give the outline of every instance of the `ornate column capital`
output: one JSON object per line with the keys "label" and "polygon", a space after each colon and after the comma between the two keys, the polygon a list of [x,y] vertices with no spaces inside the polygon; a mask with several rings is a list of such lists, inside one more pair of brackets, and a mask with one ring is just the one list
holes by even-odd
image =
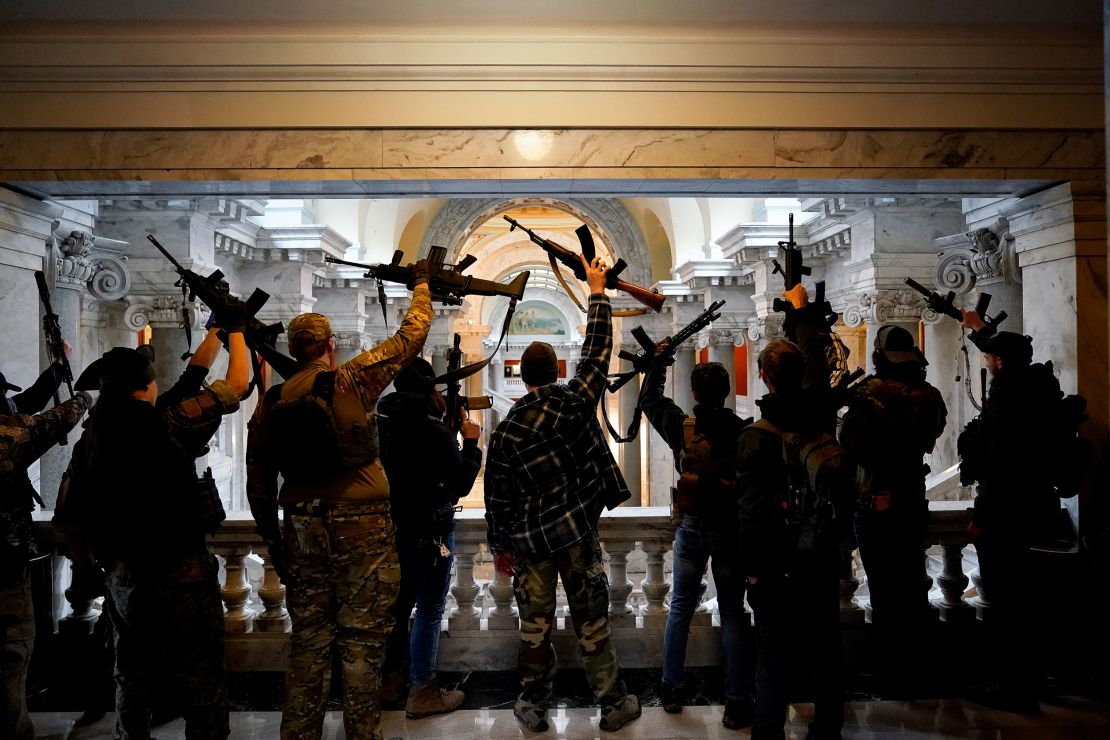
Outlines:
{"label": "ornate column capital", "polygon": [[362,345],[362,333],[355,331],[342,331],[333,333],[336,348],[346,348],[361,349]]}
{"label": "ornate column capital", "polygon": [[[128,300],[130,304],[124,313],[124,322],[128,329],[134,331],[141,331],[148,325],[155,329],[170,328],[179,328],[183,326],[183,316],[180,297],[160,295],[136,297]],[[203,327],[210,313],[200,304],[193,303],[187,307],[190,317],[190,322],[193,327]]]}
{"label": "ornate column capital", "polygon": [[1021,275],[1015,243],[1017,239],[1010,233],[1008,219],[1000,216],[993,225],[937,240],[943,248],[934,271],[934,281],[939,290],[950,290],[960,293],[967,293],[979,282],[993,283],[998,282],[1021,283]]}
{"label": "ornate column capital", "polygon": [[55,242],[59,252],[55,257],[56,281],[57,286],[73,289],[81,289],[86,285],[95,272],[90,255],[94,241],[93,236],[87,232],[75,230],[59,242]]}
{"label": "ornate column capital", "polygon": [[747,337],[750,342],[768,341],[783,338],[785,334],[783,325],[785,316],[777,313],[761,317],[753,317],[747,328]]}
{"label": "ornate column capital", "polygon": [[869,293],[856,294],[854,300],[850,299],[842,315],[845,325],[851,328],[857,328],[866,322],[878,325],[889,323],[903,323],[924,320],[928,323],[934,323],[939,320],[939,315],[927,307],[924,299],[916,291],[908,290],[880,290]]}
{"label": "ornate column capital", "polygon": [[744,332],[728,329],[714,329],[709,332],[709,337],[708,342],[710,346],[719,348],[722,347],[732,347],[743,343]]}

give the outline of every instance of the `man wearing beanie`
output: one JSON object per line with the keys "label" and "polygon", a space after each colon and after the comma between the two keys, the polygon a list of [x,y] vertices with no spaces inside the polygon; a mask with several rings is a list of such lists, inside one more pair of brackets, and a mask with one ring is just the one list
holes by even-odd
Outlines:
{"label": "man wearing beanie", "polygon": [[221,739],[229,736],[229,707],[223,660],[223,605],[219,594],[218,565],[204,539],[224,517],[212,498],[219,493],[196,474],[196,458],[204,454],[224,415],[237,411],[240,397],[247,389],[249,359],[240,326],[228,325],[229,361],[225,379],[202,385],[221,345],[215,328],[204,338],[176,385],[159,396],[151,347],[114,348],[86,368],[75,386],[80,390],[99,390],[99,398],[91,411],[63,481],[54,518],[55,528],[64,533],[74,565],[75,587],[90,588],[101,568],[105,573],[105,606],[115,633],[116,738],[149,738],[156,689],[164,682],[182,709],[188,737]]}
{"label": "man wearing beanie", "polygon": [[614,508],[631,495],[601,433],[596,410],[605,387],[612,344],[611,307],[605,292],[607,266],[597,258],[590,265],[583,259],[590,296],[586,335],[576,376],[566,385],[556,383],[559,363],[552,346],[535,341],[523,354],[520,372],[529,392],[517,401],[491,437],[484,481],[489,543],[499,573],[513,576],[521,630],[519,661],[522,689],[514,707],[514,714],[530,731],[545,731],[555,669],[551,632],[555,622],[557,578],[563,581],[586,672],[595,699],[601,706],[600,729],[614,731],[640,716],[639,698],[627,693],[611,638],[608,617],[608,587],[596,527],[603,508]]}
{"label": "man wearing beanie", "polygon": [[[406,681],[411,686],[405,706],[408,719],[455,711],[466,698],[461,690],[450,690],[437,684],[435,663],[453,562],[455,505],[470,492],[482,464],[482,453],[478,446],[481,426],[465,417],[461,421],[462,448],[444,419],[445,403],[434,383],[435,376],[431,364],[419,356],[394,379],[395,392],[383,397],[378,406],[381,457],[389,480],[391,516],[394,522],[401,569],[401,586],[394,613],[396,622],[388,642],[383,669],[383,701],[399,701]],[[409,621],[415,605],[416,613],[409,636]],[[408,674],[402,673],[407,663]]]}
{"label": "man wearing beanie", "polygon": [[840,443],[860,464],[860,500],[855,523],[856,536],[867,577],[879,667],[887,695],[910,695],[928,667],[924,652],[928,641],[931,610],[925,566],[925,533],[928,519],[923,456],[932,451],[946,424],[947,410],[939,391],[925,380],[927,362],[907,329],[890,325],[879,327],[872,356],[875,373],[854,385],[840,431]]}
{"label": "man wearing beanie", "polygon": [[[293,621],[281,732],[282,738],[300,740],[321,737],[335,651],[342,666],[342,698],[345,735],[353,740],[381,738],[380,674],[384,648],[393,624],[392,609],[400,586],[400,569],[390,514],[390,488],[380,456],[374,410],[380,394],[422,350],[433,318],[427,264],[423,259],[413,266],[412,302],[396,334],[339,366],[329,320],[319,313],[297,315],[287,326],[290,352],[299,364],[296,374],[267,391],[251,421],[247,447],[247,491],[250,507],[273,564],[287,588],[287,604]],[[284,511],[284,531],[278,523],[278,504]],[[278,473],[284,478],[279,493]]]}
{"label": "man wearing beanie", "polygon": [[964,483],[978,482],[969,532],[974,536],[982,580],[990,600],[990,629],[1000,682],[987,688],[978,699],[981,703],[1017,713],[1039,713],[1037,696],[1043,676],[1044,645],[1037,635],[1045,634],[1026,598],[1027,585],[1052,576],[1030,547],[1050,537],[1061,510],[1054,483],[1054,466],[1063,461],[1051,460],[1045,451],[1052,445],[1052,422],[1063,395],[1050,363],[1032,363],[1032,338],[1004,330],[985,337],[979,332],[985,324],[975,311],[964,311],[964,326],[973,330],[969,337],[981,351],[992,380],[981,413],[960,434],[961,478]]}
{"label": "man wearing beanie", "polygon": [[[59,386],[62,376],[57,365],[52,365],[25,391],[10,383],[0,372],[0,631],[4,636],[0,646],[0,680],[5,696],[0,713],[0,737],[24,740],[34,737],[34,730],[27,712],[26,699],[26,677],[35,636],[35,625],[28,560],[32,554],[31,515],[36,503],[42,507],[43,502],[28,477],[27,468],[73,429],[92,403],[88,393],[79,392],[71,399],[39,414]],[[15,391],[16,395],[8,397],[8,391]]]}

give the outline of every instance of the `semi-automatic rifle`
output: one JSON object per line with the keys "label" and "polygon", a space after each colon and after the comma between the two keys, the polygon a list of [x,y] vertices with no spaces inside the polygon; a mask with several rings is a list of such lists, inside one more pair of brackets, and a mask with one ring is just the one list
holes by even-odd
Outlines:
{"label": "semi-automatic rifle", "polygon": [[[445,265],[447,251],[444,247],[432,246],[427,258],[429,283],[432,299],[447,305],[461,305],[463,298],[468,295],[493,296],[502,296],[518,300],[522,297],[529,278],[529,271],[523,271],[508,284],[504,284],[463,274],[477,259],[472,255],[466,255],[456,265]],[[390,263],[374,265],[349,261],[325,255],[325,262],[356,267],[366,270],[364,277],[378,279],[381,298],[381,285],[382,281],[402,284],[411,290],[415,285],[414,264],[402,265],[403,250],[396,250]]]}
{"label": "semi-automatic rifle", "polygon": [[[586,273],[579,255],[566,248],[540,236],[511,217],[503,216],[511,225],[510,232],[518,228],[525,232],[533,242],[546,251],[552,264],[552,270],[562,279],[558,269],[554,264],[556,260],[562,263],[571,270],[576,278],[581,281],[586,281]],[[624,292],[652,311],[659,312],[665,300],[664,296],[652,290],[630,283],[619,278],[620,273],[626,269],[627,265],[623,259],[619,259],[608,271],[606,287]],[[581,244],[581,255],[591,264],[597,252],[588,226],[582,225],[575,232]],[[577,298],[568,291],[571,298],[577,303]]]}
{"label": "semi-automatic rifle", "polygon": [[[773,269],[772,274],[782,274],[784,282],[784,290],[789,291],[802,282],[802,277],[812,275],[812,267],[804,265],[802,252],[794,239],[794,214],[790,213],[788,218],[789,230],[787,240],[778,242],[780,253],[785,263],[785,267],[779,263],[777,259],[772,259]],[[836,314],[832,311],[831,306],[825,299],[825,282],[816,282],[814,298],[806,305],[818,307],[822,315],[826,317],[830,326],[836,321]],[[790,315],[794,310],[791,302],[776,297],[773,302],[773,310]]]}
{"label": "semi-automatic rifle", "polygon": [[[67,387],[71,399],[74,395],[72,370],[65,352],[65,343],[61,333],[59,317],[53,312],[49,290],[47,286],[44,273],[36,270],[35,274],[40,300],[44,308],[43,321],[43,329],[48,351],[51,357],[52,367],[60,368],[61,379]],[[62,402],[56,385],[53,390],[53,398],[56,406]],[[67,445],[66,435],[62,435],[57,442],[61,445]]]}
{"label": "semi-automatic rifle", "polygon": [[[955,291],[950,291],[943,297],[910,278],[906,278],[904,283],[925,297],[927,306],[935,312],[944,314],[961,323],[964,319],[962,311],[955,306]],[[975,311],[983,321],[984,327],[972,332],[973,340],[988,338],[997,332],[998,325],[1007,318],[1007,313],[1003,311],[993,317],[988,316],[987,311],[992,298],[990,294],[981,291],[978,297]]]}
{"label": "semi-automatic rifle", "polygon": [[462,387],[461,378],[455,377],[462,364],[463,353],[460,346],[461,340],[460,334],[455,333],[452,348],[448,353],[448,361],[447,374],[441,377],[446,380],[436,379],[435,383],[446,382],[446,392],[444,397],[446,408],[446,417],[445,422],[452,432],[458,433],[461,428],[462,418],[459,410],[473,411],[492,408],[492,398],[488,396],[482,396],[470,397],[462,395]]}
{"label": "semi-automatic rifle", "polygon": [[665,339],[668,344],[668,350],[657,358],[656,353],[657,343],[650,338],[642,326],[638,326],[630,332],[642,348],[636,352],[621,349],[618,355],[621,359],[631,362],[634,369],[619,373],[611,374],[607,389],[610,393],[615,393],[637,375],[646,372],[657,362],[668,364],[674,356],[678,346],[708,326],[720,316],[719,310],[727,301],[719,300],[713,303],[684,327]]}
{"label": "semi-automatic rifle", "polygon": [[[147,238],[173,266],[180,278],[175,285],[182,288],[183,294],[187,291],[189,302],[199,298],[212,312],[218,323],[245,320],[244,340],[252,351],[252,360],[255,367],[255,376],[247,393],[260,383],[256,353],[279,374],[287,380],[297,371],[298,364],[296,360],[280,352],[275,346],[277,337],[285,331],[281,322],[265,325],[254,316],[271,296],[257,287],[245,302],[231,295],[228,284],[222,272],[218,269],[206,278],[185,268],[167,251],[153,235],[148,234]],[[187,313],[183,318],[187,336],[191,336],[190,320]]]}

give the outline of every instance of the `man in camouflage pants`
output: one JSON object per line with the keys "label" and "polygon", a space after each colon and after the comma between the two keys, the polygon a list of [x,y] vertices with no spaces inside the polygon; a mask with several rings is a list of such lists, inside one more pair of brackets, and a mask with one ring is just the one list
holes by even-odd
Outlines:
{"label": "man in camouflage pants", "polygon": [[[91,404],[91,397],[86,393],[79,393],[73,398],[47,411],[39,413],[59,386],[61,375],[52,364],[27,391],[9,383],[0,373],[0,635],[0,681],[5,697],[0,708],[0,737],[27,740],[34,737],[34,730],[27,712],[26,699],[26,680],[35,634],[35,627],[28,562],[32,550],[31,531],[31,514],[36,503],[42,506],[42,500],[30,482],[26,469],[75,427]],[[16,391],[17,395],[7,397],[8,390]]]}
{"label": "man in camouflage pants", "polygon": [[522,691],[514,707],[514,715],[532,731],[547,730],[546,712],[551,698],[556,663],[550,635],[555,619],[557,578],[562,577],[590,686],[601,709],[600,728],[613,731],[640,716],[640,703],[619,678],[619,663],[611,638],[608,617],[608,584],[596,530],[603,507],[613,508],[631,495],[601,433],[597,420],[597,406],[605,386],[612,344],[611,307],[605,292],[607,267],[597,258],[591,266],[583,262],[591,292],[586,336],[576,376],[567,385],[557,384],[558,360],[551,345],[535,342],[523,353],[521,367],[528,394],[518,400],[491,437],[485,480],[488,538],[498,573],[515,575],[514,587],[520,616],[521,642],[519,657]]}
{"label": "man in camouflage pants", "polygon": [[[247,453],[249,503],[272,562],[287,588],[293,631],[281,731],[282,739],[295,740],[321,737],[334,650],[342,663],[344,728],[348,739],[381,739],[380,672],[386,642],[394,621],[391,612],[399,590],[400,571],[389,508],[389,486],[378,453],[378,440],[373,412],[379,395],[402,368],[421,352],[433,318],[426,262],[416,262],[412,303],[397,333],[383,343],[338,366],[329,319],[315,312],[294,317],[287,328],[290,350],[301,366],[285,383],[269,389],[250,424]],[[284,511],[284,533],[278,523],[278,503]],[[277,477],[280,471],[284,480],[279,495]]]}

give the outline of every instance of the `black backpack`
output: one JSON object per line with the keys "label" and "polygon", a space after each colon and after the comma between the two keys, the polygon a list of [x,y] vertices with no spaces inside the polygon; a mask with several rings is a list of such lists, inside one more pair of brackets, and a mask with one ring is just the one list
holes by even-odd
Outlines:
{"label": "black backpack", "polygon": [[351,468],[371,463],[378,458],[378,440],[373,418],[367,414],[361,402],[356,396],[336,390],[335,372],[325,371],[317,374],[309,393],[290,399],[281,399],[281,384],[267,390],[264,403],[268,405],[278,467],[285,479],[294,482],[305,482],[321,476],[333,475]]}
{"label": "black backpack", "polygon": [[787,473],[787,487],[783,505],[785,516],[786,544],[792,548],[805,551],[835,547],[850,537],[852,520],[857,500],[856,473],[857,467],[850,455],[829,433],[809,436],[784,431],[765,419],[761,419],[752,426],[778,436],[783,444],[783,457]]}

